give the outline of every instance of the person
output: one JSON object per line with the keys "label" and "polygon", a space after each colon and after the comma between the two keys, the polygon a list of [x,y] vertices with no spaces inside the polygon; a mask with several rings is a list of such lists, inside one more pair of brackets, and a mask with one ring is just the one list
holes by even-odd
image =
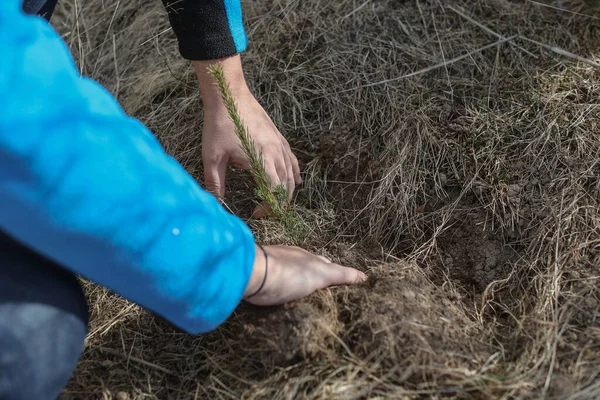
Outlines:
{"label": "person", "polygon": [[242,299],[257,305],[274,305],[297,299],[327,286],[359,283],[366,275],[295,247],[257,245],[249,228],[237,217],[225,211],[217,199],[202,188],[175,160],[167,155],[144,125],[124,113],[114,98],[96,82],[80,76],[64,42],[44,19],[23,14],[18,0],[4,0],[0,2],[0,204],[0,400],[55,399],[71,375],[82,349],[87,328],[88,308],[76,276],[91,280],[154,312],[186,332],[194,334],[210,331],[226,320]]}
{"label": "person", "polygon": [[[282,184],[292,197],[296,185],[301,183],[299,164],[288,143],[250,91],[244,77],[240,54],[246,49],[248,41],[243,24],[240,0],[162,0],[167,11],[170,23],[178,41],[180,54],[185,58],[191,61],[198,79],[204,111],[204,126],[202,136],[202,158],[204,173],[204,186],[208,191],[221,198],[225,195],[225,184],[226,172],[229,165],[244,169],[249,169],[248,161],[240,147],[240,143],[231,121],[211,78],[207,72],[208,67],[218,63],[222,66],[240,113],[257,148],[263,155],[266,172],[274,186]],[[23,0],[23,11],[29,14],[38,14],[49,21],[52,15],[58,0]],[[262,207],[257,207],[253,215],[260,218],[264,215]]]}

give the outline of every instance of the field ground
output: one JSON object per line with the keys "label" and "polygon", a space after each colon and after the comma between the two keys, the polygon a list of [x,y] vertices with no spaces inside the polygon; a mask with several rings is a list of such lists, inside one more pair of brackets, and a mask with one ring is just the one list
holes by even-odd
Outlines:
{"label": "field ground", "polygon": [[[62,399],[475,399],[600,399],[600,68],[600,14],[593,4],[568,0],[541,3],[527,0],[365,0],[257,0],[244,3],[251,46],[243,57],[250,86],[300,158],[305,180],[295,201],[304,226],[290,235],[268,220],[249,222],[262,242],[297,244],[368,272],[372,279],[362,287],[331,289],[284,307],[263,309],[242,305],[224,326],[212,333],[195,337],[181,334],[143,310],[96,286],[87,287],[93,317],[83,358]],[[136,0],[64,0],[52,21],[68,43],[83,74],[97,79],[116,95],[127,112],[145,122],[164,145],[200,182],[202,176],[200,154],[202,115],[197,86],[190,64],[180,58],[161,3]],[[230,172],[227,205],[246,220],[251,212],[253,187],[245,172]]]}

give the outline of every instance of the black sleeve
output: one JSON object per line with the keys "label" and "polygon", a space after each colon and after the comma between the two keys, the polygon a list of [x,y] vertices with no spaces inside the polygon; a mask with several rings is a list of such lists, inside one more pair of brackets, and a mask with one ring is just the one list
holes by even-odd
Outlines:
{"label": "black sleeve", "polygon": [[24,0],[22,4],[22,9],[26,14],[33,15],[37,15],[42,17],[49,21],[56,6],[58,0]]}
{"label": "black sleeve", "polygon": [[247,45],[247,40],[242,21],[241,5],[239,0],[162,0],[168,13],[170,22],[179,42],[179,49],[182,56],[190,60],[207,60],[227,57],[243,51]]}

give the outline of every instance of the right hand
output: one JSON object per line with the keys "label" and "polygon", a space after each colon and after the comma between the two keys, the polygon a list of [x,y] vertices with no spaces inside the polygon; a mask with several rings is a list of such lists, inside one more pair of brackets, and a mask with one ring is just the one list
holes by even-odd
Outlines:
{"label": "right hand", "polygon": [[[273,187],[283,184],[291,198],[297,185],[301,183],[299,164],[287,141],[273,123],[268,115],[250,91],[244,77],[240,54],[225,59],[192,62],[199,81],[204,109],[204,124],[202,138],[202,148],[205,188],[221,200],[225,193],[225,184],[226,172],[229,165],[248,170],[250,166],[227,110],[208,68],[218,64],[222,67],[241,119],[258,152],[262,155],[266,173]],[[265,204],[255,210],[253,216],[259,218],[264,216]]]}
{"label": "right hand", "polygon": [[[318,290],[332,286],[357,284],[367,280],[367,275],[353,268],[344,267],[333,262],[325,257],[314,255],[298,247],[280,246],[264,246],[268,259],[267,277],[264,285],[258,294],[247,299],[252,304],[264,306],[281,304],[307,296]],[[246,297],[256,292],[262,283],[265,275],[265,258],[261,249],[257,246],[255,260],[252,275],[244,295]]]}

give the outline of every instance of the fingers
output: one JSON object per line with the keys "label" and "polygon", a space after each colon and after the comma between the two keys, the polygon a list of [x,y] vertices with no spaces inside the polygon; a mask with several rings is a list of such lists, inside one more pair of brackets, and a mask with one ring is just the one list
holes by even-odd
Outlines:
{"label": "fingers", "polygon": [[283,164],[281,160],[265,160],[265,170],[269,178],[270,182],[272,188],[276,188],[277,186],[282,185],[288,190],[286,174],[285,171],[285,164]]}
{"label": "fingers", "polygon": [[[288,192],[288,194],[290,190],[288,182],[287,171],[287,167],[285,161],[285,157],[282,153],[282,159],[279,159],[276,163],[276,171],[279,183],[284,186],[284,187]],[[275,183],[273,186],[276,187]]]}
{"label": "fingers", "polygon": [[286,139],[282,137],[282,140],[287,151],[289,158],[293,176],[295,185],[298,185],[302,183],[302,179],[301,179],[299,163],[297,158],[292,151],[290,146]]}
{"label": "fingers", "polygon": [[[265,161],[265,171],[269,180],[269,182],[273,188],[281,184],[281,181],[278,174],[274,164],[275,163],[271,162]],[[262,202],[260,206],[256,207],[252,214],[252,217],[258,219],[262,218],[269,214],[271,211],[267,203]]]}
{"label": "fingers", "polygon": [[354,268],[345,267],[338,264],[334,263],[328,258],[324,256],[313,254],[301,248],[295,247],[289,247],[294,249],[299,254],[313,256],[326,264],[317,268],[322,272],[322,282],[321,287],[324,288],[332,286],[345,285],[351,285],[358,284],[365,281],[367,279],[367,275]]}
{"label": "fingers", "polygon": [[341,266],[337,264],[331,264],[331,269],[329,272],[327,286],[348,285],[353,285],[358,284],[363,282],[368,278],[365,274],[353,268],[345,267]]}
{"label": "fingers", "polygon": [[317,255],[318,258],[327,263],[332,263],[332,261],[328,258],[323,256],[319,256]]}
{"label": "fingers", "polygon": [[[291,150],[289,144],[281,134],[279,134],[282,145],[276,152],[270,153],[275,155],[273,158],[273,163],[275,166],[275,172],[268,173],[273,182],[274,175],[276,175],[279,182],[287,189],[289,196],[289,200],[291,200],[297,184],[301,183],[299,163],[297,159]],[[272,182],[275,187],[277,185]]]}
{"label": "fingers", "polygon": [[285,153],[283,153],[280,158],[274,161],[270,162],[265,161],[265,170],[270,179],[272,187],[274,188],[281,184],[285,188],[289,195],[289,200],[291,200],[293,193],[295,189],[295,185],[291,169],[287,167],[286,161],[287,157]]}
{"label": "fingers", "polygon": [[289,195],[289,199],[291,202],[296,185],[291,161],[290,156],[288,152],[284,152],[284,157],[286,162],[285,165],[285,171],[284,169],[286,186]]}
{"label": "fingers", "polygon": [[297,158],[294,154],[290,152],[292,165],[293,175],[296,186],[297,185],[301,184],[302,182],[300,171],[299,163]]}
{"label": "fingers", "polygon": [[227,158],[223,158],[216,160],[210,157],[203,157],[204,171],[204,181],[206,190],[213,194],[216,198],[223,199],[225,192],[225,182],[227,166],[228,162]]}

